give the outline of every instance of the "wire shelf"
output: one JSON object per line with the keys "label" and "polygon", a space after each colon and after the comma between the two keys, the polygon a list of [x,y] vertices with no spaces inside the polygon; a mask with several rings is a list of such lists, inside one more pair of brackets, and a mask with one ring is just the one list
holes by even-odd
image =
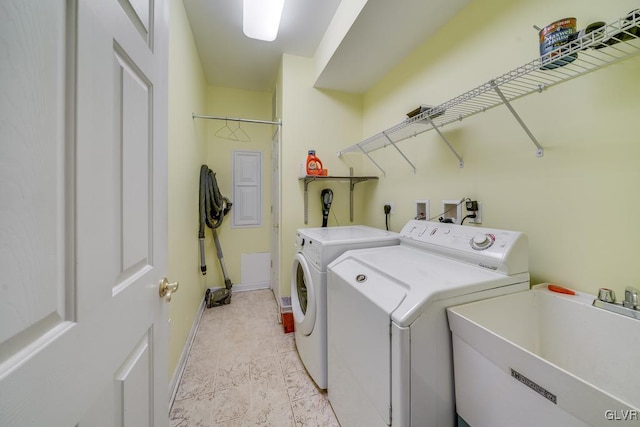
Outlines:
{"label": "wire shelf", "polygon": [[367,154],[393,144],[412,167],[411,163],[397,147],[396,143],[435,129],[444,140],[463,166],[462,158],[453,148],[439,131],[439,128],[497,106],[505,104],[532,139],[537,148],[537,156],[542,156],[543,150],[509,103],[514,100],[597,70],[629,58],[640,53],[640,13],[632,13],[625,17],[605,25],[536,59],[441,104],[430,108],[358,143],[350,146],[338,152],[338,156],[348,153],[365,153],[384,174],[384,170]]}

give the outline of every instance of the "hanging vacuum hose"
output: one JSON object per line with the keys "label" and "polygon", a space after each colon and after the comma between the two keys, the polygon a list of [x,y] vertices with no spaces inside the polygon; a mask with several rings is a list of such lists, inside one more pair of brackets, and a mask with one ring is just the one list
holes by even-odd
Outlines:
{"label": "hanging vacuum hose", "polygon": [[207,308],[230,303],[232,283],[228,275],[224,262],[222,251],[216,230],[222,223],[225,217],[231,209],[232,204],[229,199],[221,195],[218,186],[214,172],[209,169],[207,165],[202,165],[200,172],[200,186],[199,199],[200,219],[199,236],[201,273],[206,276],[205,249],[204,245],[205,239],[205,225],[211,229],[213,236],[219,261],[225,282],[225,287],[212,288],[208,288],[205,295],[205,300]]}

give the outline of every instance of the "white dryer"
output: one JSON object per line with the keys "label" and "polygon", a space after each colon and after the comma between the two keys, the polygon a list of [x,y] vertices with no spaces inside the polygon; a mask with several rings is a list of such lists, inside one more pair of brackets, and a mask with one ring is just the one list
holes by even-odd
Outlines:
{"label": "white dryer", "polygon": [[446,307],[529,289],[527,236],[517,232],[421,221],[409,221],[400,233],[400,245],[390,247],[358,250],[345,253],[328,266],[328,389],[330,402],[342,427],[360,426],[430,427],[455,425],[454,381],[450,333],[445,312]]}
{"label": "white dryer", "polygon": [[342,227],[307,228],[297,230],[291,286],[291,301],[294,320],[296,346],[301,359],[310,375],[320,389],[327,389],[327,353],[326,270],[329,263],[347,250],[394,245],[399,244],[399,234],[366,226],[344,226]]}

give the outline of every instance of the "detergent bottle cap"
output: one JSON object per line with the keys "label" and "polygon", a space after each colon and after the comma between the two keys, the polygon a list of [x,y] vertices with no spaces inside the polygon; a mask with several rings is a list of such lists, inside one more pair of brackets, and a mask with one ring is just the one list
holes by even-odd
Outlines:
{"label": "detergent bottle cap", "polygon": [[314,150],[308,150],[308,154],[311,155],[315,155],[316,151]]}

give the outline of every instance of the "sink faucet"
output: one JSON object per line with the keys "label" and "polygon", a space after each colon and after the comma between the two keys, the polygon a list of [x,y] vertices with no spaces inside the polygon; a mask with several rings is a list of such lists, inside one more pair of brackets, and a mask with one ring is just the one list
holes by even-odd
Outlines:
{"label": "sink faucet", "polygon": [[638,310],[639,290],[629,286],[625,290],[625,298],[623,302],[623,306],[631,309]]}
{"label": "sink faucet", "polygon": [[616,303],[615,293],[610,289],[604,288],[600,288],[597,298],[593,302],[593,306],[600,308],[640,320],[640,314],[639,293],[638,289],[631,287],[626,287],[625,292],[625,299],[620,303]]}

